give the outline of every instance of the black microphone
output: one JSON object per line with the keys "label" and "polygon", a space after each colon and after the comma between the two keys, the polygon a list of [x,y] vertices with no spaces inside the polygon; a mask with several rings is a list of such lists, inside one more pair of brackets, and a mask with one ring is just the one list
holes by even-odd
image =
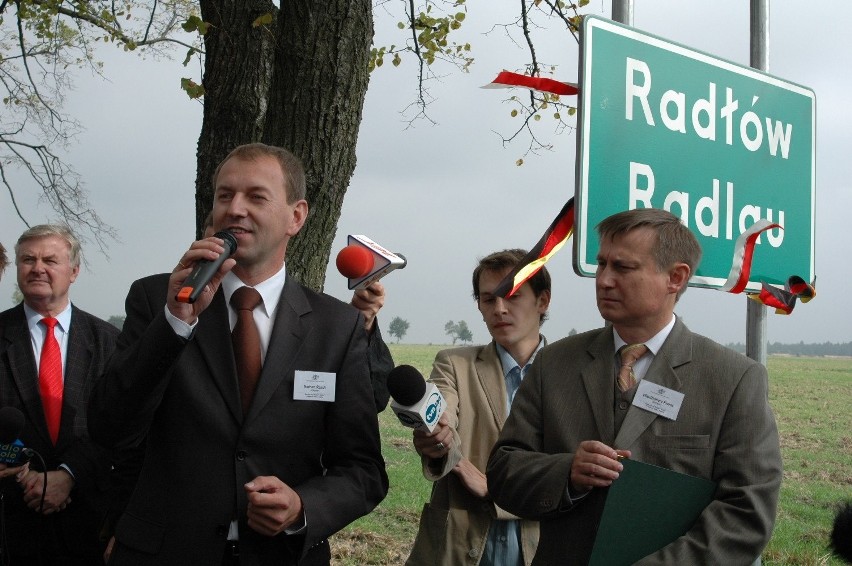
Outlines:
{"label": "black microphone", "polygon": [[233,234],[227,231],[219,231],[212,236],[222,239],[224,242],[224,251],[217,259],[212,261],[204,260],[198,262],[195,268],[189,276],[184,282],[182,287],[176,296],[176,301],[187,303],[194,303],[200,295],[226,259],[236,252],[237,248],[237,241]]}
{"label": "black microphone", "polygon": [[8,406],[0,408],[0,463],[12,466],[19,466],[28,462],[33,455],[33,450],[25,448],[23,444],[18,438],[25,424],[25,419],[23,414],[18,408]]}
{"label": "black microphone", "polygon": [[402,424],[410,428],[426,430],[430,433],[434,431],[436,425],[445,408],[446,403],[441,393],[435,385],[426,381],[417,369],[409,365],[401,365],[396,367],[388,374],[387,386],[393,401],[390,406]]}

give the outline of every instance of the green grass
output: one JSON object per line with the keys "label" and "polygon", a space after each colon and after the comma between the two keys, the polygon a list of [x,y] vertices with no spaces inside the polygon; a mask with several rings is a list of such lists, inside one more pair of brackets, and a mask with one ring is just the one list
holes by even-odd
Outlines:
{"label": "green grass", "polygon": [[[852,498],[852,358],[813,358],[774,356],[769,358],[770,398],[778,423],[785,469],[776,524],[772,539],[763,554],[763,564],[774,566],[840,566],[844,563],[830,556],[827,543],[836,506],[840,501]],[[333,538],[333,564],[342,566],[403,564],[416,534],[420,511],[430,492],[431,484],[423,478],[419,460],[411,444],[411,431],[398,423],[388,408],[380,416],[383,450],[390,482],[389,494],[373,513],[355,522]],[[436,352],[448,346],[391,344],[390,348],[396,363],[412,365],[428,377]]]}
{"label": "green grass", "polygon": [[831,557],[826,545],[837,503],[852,498],[852,412],[849,407],[852,396],[852,358],[812,358],[772,356],[768,362],[770,381],[770,399],[778,423],[785,469],[775,530],[771,541],[764,553],[764,564],[793,565],[842,565],[842,561]]}

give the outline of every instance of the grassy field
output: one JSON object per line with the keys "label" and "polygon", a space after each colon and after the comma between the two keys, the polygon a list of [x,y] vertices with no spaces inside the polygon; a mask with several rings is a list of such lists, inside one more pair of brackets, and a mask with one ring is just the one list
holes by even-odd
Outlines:
{"label": "grassy field", "polygon": [[[765,565],[806,566],[817,565],[840,566],[843,562],[830,556],[827,543],[837,502],[852,499],[852,359],[813,358],[773,356],[769,358],[770,398],[778,423],[785,469],[777,520],[773,537],[762,558]],[[402,427],[389,409],[380,415],[383,450],[390,481],[389,495],[373,513],[359,520],[332,539],[333,564],[342,566],[403,564],[416,534],[420,511],[429,494],[431,484],[422,477],[419,460],[412,447],[410,430]],[[436,351],[448,346],[391,344],[396,364],[411,364],[428,377]]]}

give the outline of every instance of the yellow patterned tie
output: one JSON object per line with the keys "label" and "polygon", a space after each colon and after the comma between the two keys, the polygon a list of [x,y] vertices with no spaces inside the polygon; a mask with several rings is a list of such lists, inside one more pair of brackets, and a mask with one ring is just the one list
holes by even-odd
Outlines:
{"label": "yellow patterned tie", "polygon": [[624,392],[636,385],[636,380],[633,367],[636,361],[649,351],[646,345],[640,343],[622,346],[619,350],[618,354],[621,361],[621,366],[618,375],[618,384],[620,391]]}

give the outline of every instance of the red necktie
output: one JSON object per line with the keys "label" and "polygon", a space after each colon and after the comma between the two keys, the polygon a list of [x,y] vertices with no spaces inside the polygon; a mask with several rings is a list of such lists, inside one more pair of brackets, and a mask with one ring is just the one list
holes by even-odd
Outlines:
{"label": "red necktie", "polygon": [[237,321],[232,331],[232,341],[236,363],[243,412],[244,416],[248,412],[262,368],[260,336],[253,317],[253,309],[263,301],[261,295],[252,287],[244,286],[237,289],[231,296],[230,303],[237,313]]}
{"label": "red necktie", "polygon": [[621,347],[618,352],[621,362],[621,366],[618,376],[618,384],[620,391],[624,392],[635,386],[636,382],[633,366],[637,360],[643,356],[648,350],[647,345],[639,343],[639,344],[626,345]]}
{"label": "red necktie", "polygon": [[45,317],[40,321],[46,328],[45,340],[41,352],[39,368],[39,388],[49,433],[53,444],[56,445],[60,426],[63,397],[62,363],[60,346],[54,335],[54,328],[58,321],[51,317]]}

